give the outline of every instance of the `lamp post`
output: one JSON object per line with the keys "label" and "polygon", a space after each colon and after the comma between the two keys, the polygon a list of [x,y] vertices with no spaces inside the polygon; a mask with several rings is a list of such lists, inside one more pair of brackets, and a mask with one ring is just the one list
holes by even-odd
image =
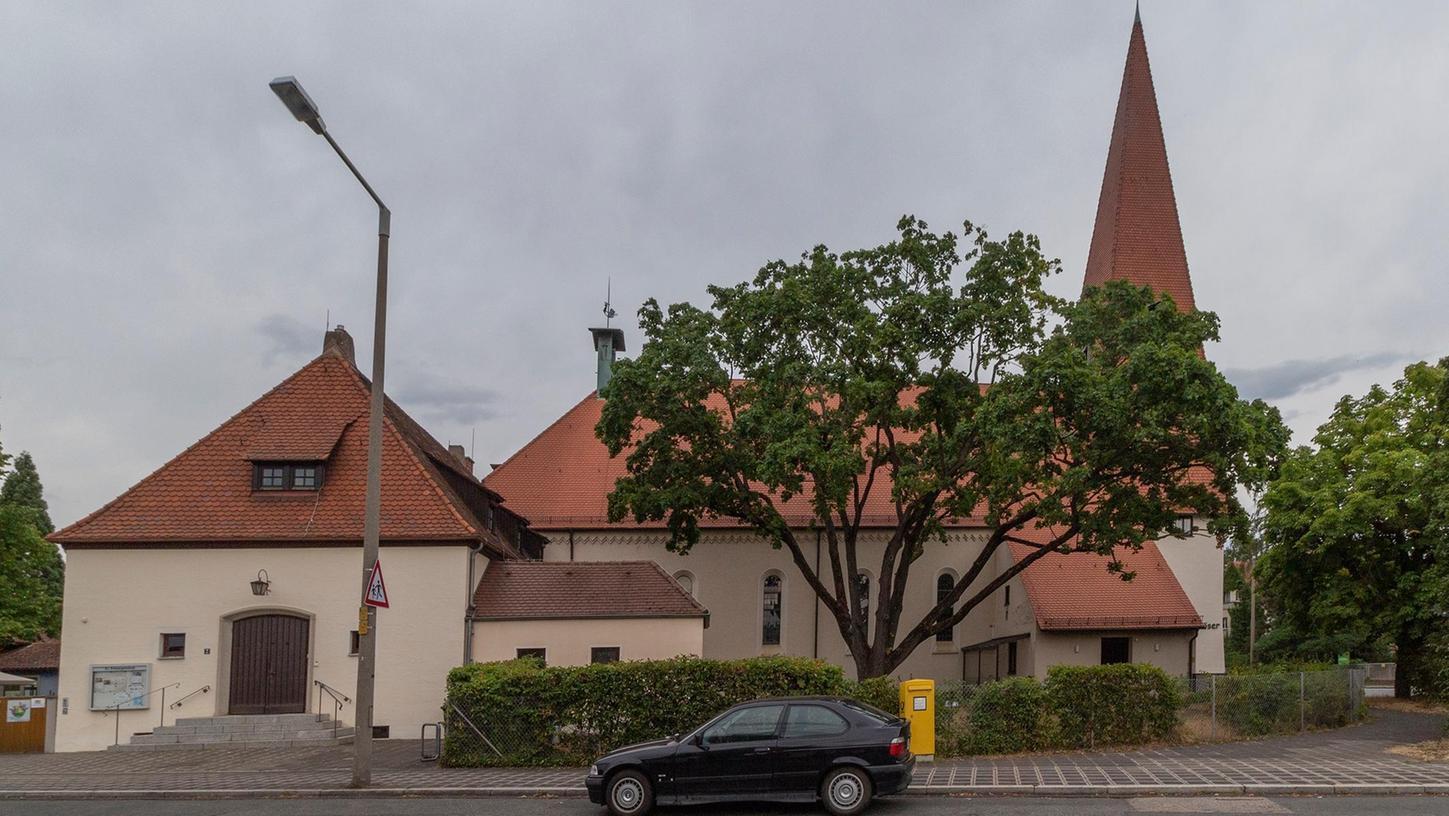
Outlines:
{"label": "lamp post", "polygon": [[297,120],[307,124],[314,133],[323,136],[377,205],[379,210],[378,245],[371,395],[368,435],[368,451],[362,572],[359,614],[359,641],[352,787],[366,787],[371,779],[372,729],[376,653],[376,609],[361,603],[378,556],[380,532],[380,482],[384,401],[384,370],[388,247],[390,230],[390,211],[327,130],[316,106],[294,77],[286,76],[272,80],[269,85]]}

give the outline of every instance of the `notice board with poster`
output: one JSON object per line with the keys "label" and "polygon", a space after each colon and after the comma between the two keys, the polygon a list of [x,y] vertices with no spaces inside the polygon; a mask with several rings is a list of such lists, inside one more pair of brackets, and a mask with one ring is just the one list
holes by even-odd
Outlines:
{"label": "notice board with poster", "polygon": [[150,664],[122,664],[118,665],[91,665],[90,710],[113,710],[145,709],[149,707]]}

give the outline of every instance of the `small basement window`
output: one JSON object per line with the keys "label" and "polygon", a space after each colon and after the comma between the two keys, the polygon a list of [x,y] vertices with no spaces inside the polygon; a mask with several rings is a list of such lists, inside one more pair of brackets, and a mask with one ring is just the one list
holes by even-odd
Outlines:
{"label": "small basement window", "polygon": [[591,647],[591,663],[595,664],[619,662],[620,658],[620,647]]}
{"label": "small basement window", "polygon": [[254,467],[253,486],[256,491],[281,491],[285,490],[314,491],[321,487],[324,476],[324,468],[322,463],[256,463]]}
{"label": "small basement window", "polygon": [[532,648],[517,648],[516,653],[516,659],[535,658],[546,665],[546,649],[534,647]]}
{"label": "small basement window", "polygon": [[161,640],[160,659],[175,659],[184,658],[186,635],[182,633],[162,633]]}

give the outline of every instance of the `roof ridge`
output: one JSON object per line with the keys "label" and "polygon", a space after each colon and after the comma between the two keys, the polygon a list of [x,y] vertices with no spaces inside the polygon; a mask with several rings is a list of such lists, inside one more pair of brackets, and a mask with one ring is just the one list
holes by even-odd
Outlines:
{"label": "roof ridge", "polygon": [[[49,534],[47,540],[64,544],[64,537],[80,531],[103,513],[118,505],[143,484],[156,477],[177,461],[220,433],[233,423],[317,365],[333,359],[346,363],[340,356],[324,351],[277,384],[226,419],[178,453],[168,459],[101,507],[64,527]],[[347,367],[355,370],[355,366],[348,364]]]}
{"label": "roof ridge", "polygon": [[579,400],[551,423],[521,446],[512,454],[497,466],[492,469],[481,481],[486,485],[487,480],[501,471],[537,442],[572,415],[592,398],[597,399],[597,389],[589,391],[583,399]]}
{"label": "roof ridge", "polygon": [[[384,428],[389,429],[408,456],[417,472],[424,478],[455,519],[462,524],[467,532],[482,537],[482,531],[479,527],[469,522],[457,509],[456,502],[443,492],[444,485],[424,466],[414,445],[400,429],[389,415],[388,403],[393,402],[387,398],[384,388],[383,395],[383,409],[382,416]],[[353,382],[368,399],[368,411],[369,417],[372,409],[372,381],[364,376],[354,365],[349,365],[353,378]]]}

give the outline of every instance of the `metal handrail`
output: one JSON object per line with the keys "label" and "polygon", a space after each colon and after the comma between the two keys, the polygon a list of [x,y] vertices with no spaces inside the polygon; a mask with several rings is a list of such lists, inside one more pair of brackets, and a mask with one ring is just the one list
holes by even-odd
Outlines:
{"label": "metal handrail", "polygon": [[211,689],[211,685],[205,685],[191,692],[169,705],[169,708],[173,710],[182,706],[186,700],[198,694],[208,693]]}
{"label": "metal handrail", "polygon": [[120,703],[102,710],[115,713],[115,728],[114,745],[119,745],[119,714],[123,706],[139,700],[146,699],[158,693],[162,695],[160,712],[162,727],[164,727],[164,718],[166,709],[165,698],[166,689],[175,688],[181,686],[180,681],[162,686],[145,694],[129,698],[124,703]]}
{"label": "metal handrail", "polygon": [[318,688],[317,721],[322,722],[322,700],[321,696],[324,692],[332,699],[334,704],[333,721],[334,739],[336,739],[339,723],[338,716],[343,706],[352,702],[344,693],[320,680],[314,679],[313,683]]}

